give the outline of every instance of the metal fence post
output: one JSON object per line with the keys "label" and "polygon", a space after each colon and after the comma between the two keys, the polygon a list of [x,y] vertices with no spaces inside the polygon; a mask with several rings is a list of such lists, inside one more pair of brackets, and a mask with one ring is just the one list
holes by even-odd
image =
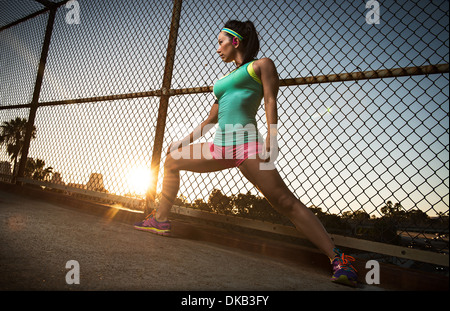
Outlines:
{"label": "metal fence post", "polygon": [[55,18],[57,9],[57,6],[53,6],[50,10],[45,34],[37,75],[32,99],[28,121],[24,140],[24,144],[22,148],[22,152],[17,177],[19,178],[23,177],[28,155],[30,145],[31,137],[35,119],[38,106],[39,97],[41,89],[47,58]]}
{"label": "metal fence post", "polygon": [[182,0],[174,0],[174,3],[166,56],[164,73],[158,115],[152,158],[151,165],[151,171],[152,177],[151,184],[147,192],[145,213],[148,214],[151,210],[155,201],[159,170],[160,165],[166,120],[169,99],[170,97],[169,92],[171,84],[175,54],[182,4]]}

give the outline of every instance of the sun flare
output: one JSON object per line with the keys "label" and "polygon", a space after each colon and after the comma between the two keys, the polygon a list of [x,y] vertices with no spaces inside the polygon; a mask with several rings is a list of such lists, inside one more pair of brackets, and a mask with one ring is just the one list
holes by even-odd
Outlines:
{"label": "sun flare", "polygon": [[142,167],[133,167],[129,172],[127,178],[128,187],[130,192],[140,195],[144,195],[149,187],[150,186],[151,178],[151,171],[149,168],[141,166]]}

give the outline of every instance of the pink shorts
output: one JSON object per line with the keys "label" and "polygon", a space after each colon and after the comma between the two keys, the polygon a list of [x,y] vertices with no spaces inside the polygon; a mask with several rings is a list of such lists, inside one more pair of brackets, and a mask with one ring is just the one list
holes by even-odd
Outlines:
{"label": "pink shorts", "polygon": [[226,167],[239,167],[247,158],[256,159],[256,155],[262,152],[263,144],[256,142],[251,142],[239,145],[233,146],[220,146],[213,144],[215,143],[210,142],[210,151],[214,159],[221,160],[226,160],[227,164]]}

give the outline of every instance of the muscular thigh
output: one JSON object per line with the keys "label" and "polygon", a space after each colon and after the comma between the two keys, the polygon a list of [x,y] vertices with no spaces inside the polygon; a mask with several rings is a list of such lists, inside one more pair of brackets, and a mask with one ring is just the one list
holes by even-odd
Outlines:
{"label": "muscular thigh", "polygon": [[277,169],[275,168],[271,170],[261,170],[260,167],[261,159],[246,159],[239,167],[239,168],[243,174],[254,186],[258,188],[261,192],[272,205],[277,205],[280,198],[294,198],[294,196],[285,183],[281,177]]}
{"label": "muscular thigh", "polygon": [[168,166],[173,169],[179,170],[183,170],[201,173],[208,172],[212,172],[222,170],[227,168],[225,160],[218,160],[214,159],[209,149],[209,143],[197,143],[199,144],[194,144],[172,151],[168,156],[166,160],[166,167]]}

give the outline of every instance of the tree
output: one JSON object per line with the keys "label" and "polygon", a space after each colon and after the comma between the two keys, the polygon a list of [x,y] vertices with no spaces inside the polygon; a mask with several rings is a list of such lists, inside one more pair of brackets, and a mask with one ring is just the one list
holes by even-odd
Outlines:
{"label": "tree", "polygon": [[370,219],[370,215],[366,212],[363,210],[359,210],[352,212],[351,217],[351,218],[358,221],[363,221],[368,220]]}
{"label": "tree", "polygon": [[208,203],[210,207],[214,212],[227,215],[232,213],[231,199],[223,194],[220,190],[216,189],[213,189],[208,199]]}
{"label": "tree", "polygon": [[[7,152],[13,162],[13,176],[16,176],[16,169],[19,155],[21,154],[24,143],[26,130],[28,121],[23,118],[17,117],[16,119],[12,119],[9,121],[4,121],[1,126],[0,133],[0,143],[1,145],[5,144],[6,146]],[[36,139],[36,129],[34,125],[32,129],[31,139]]]}
{"label": "tree", "polygon": [[204,199],[199,198],[195,200],[194,201],[191,206],[191,208],[194,208],[199,209],[205,211],[212,211],[209,205],[202,200]]}
{"label": "tree", "polygon": [[250,213],[254,212],[254,209],[253,209],[256,205],[257,197],[253,195],[248,191],[246,194],[242,193],[240,193],[236,195],[234,195],[232,199],[234,208],[236,211],[235,213],[241,216],[245,217],[249,216]]}
{"label": "tree", "polygon": [[35,159],[31,158],[28,158],[26,164],[24,175],[27,177],[37,180],[39,180],[43,181],[49,178],[52,173],[53,173],[53,169],[52,167],[48,167],[44,168],[45,166],[45,161],[40,159],[33,160]]}
{"label": "tree", "polygon": [[390,216],[402,216],[404,213],[402,205],[399,203],[397,203],[393,204],[392,201],[387,201],[385,206],[382,207],[381,210],[382,213],[389,217]]}
{"label": "tree", "polygon": [[424,223],[429,219],[428,215],[424,212],[418,209],[414,209],[407,211],[405,214],[406,219],[409,221],[410,225],[414,225],[416,226],[420,225]]}

